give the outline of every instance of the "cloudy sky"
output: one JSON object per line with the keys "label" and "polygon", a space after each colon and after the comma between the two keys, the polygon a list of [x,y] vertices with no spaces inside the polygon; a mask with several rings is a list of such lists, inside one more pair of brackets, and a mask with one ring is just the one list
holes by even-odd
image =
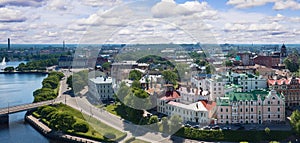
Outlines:
{"label": "cloudy sky", "polygon": [[287,43],[300,43],[300,0],[192,0],[146,0],[142,1],[132,0],[0,0],[0,43],[6,43],[7,38],[11,38],[12,43],[60,43],[64,40],[68,43],[172,43],[193,43],[197,42],[204,43],[252,43],[256,44],[261,43],[272,43],[276,44]]}

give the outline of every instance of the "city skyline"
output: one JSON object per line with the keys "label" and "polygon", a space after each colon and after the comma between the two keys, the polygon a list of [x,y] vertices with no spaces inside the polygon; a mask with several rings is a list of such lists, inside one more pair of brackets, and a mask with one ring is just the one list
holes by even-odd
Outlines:
{"label": "city skyline", "polygon": [[12,39],[12,44],[27,44],[36,43],[41,44],[62,43],[63,40],[71,44],[84,43],[123,43],[127,44],[140,43],[193,43],[197,42],[204,43],[232,43],[277,44],[281,43],[292,44],[300,43],[300,26],[296,23],[300,23],[300,2],[295,0],[256,0],[252,1],[242,0],[232,0],[224,1],[210,0],[205,1],[165,0],[145,1],[119,0],[95,1],[97,0],[73,1],[69,0],[63,1],[55,0],[51,1],[41,0],[5,0],[0,2],[0,11],[7,14],[0,16],[0,37],[1,35],[0,43],[6,44],[8,38]]}

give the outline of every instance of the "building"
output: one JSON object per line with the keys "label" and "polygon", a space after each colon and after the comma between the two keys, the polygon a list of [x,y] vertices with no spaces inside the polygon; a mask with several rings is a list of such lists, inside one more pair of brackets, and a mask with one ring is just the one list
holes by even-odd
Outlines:
{"label": "building", "polygon": [[111,75],[114,80],[113,83],[117,83],[117,84],[121,82],[122,80],[127,79],[128,79],[130,71],[134,69],[148,70],[149,64],[143,63],[138,63],[135,61],[124,61],[122,62],[116,62],[111,64]]}
{"label": "building", "polygon": [[277,123],[285,121],[285,100],[283,95],[278,93],[274,90],[270,91],[257,90],[250,92],[231,92],[226,94],[225,97],[219,97],[217,101],[217,107],[218,105],[217,114],[217,122],[220,124],[234,124],[239,123],[243,124],[254,123],[258,124],[267,123],[273,123],[273,122]]}
{"label": "building", "polygon": [[228,75],[228,82],[236,85],[240,85],[243,92],[248,92],[253,90],[262,89],[266,89],[267,87],[267,80],[261,76],[257,76],[253,74],[249,73],[241,73],[241,74],[229,72]]}
{"label": "building", "polygon": [[280,57],[278,56],[263,56],[259,55],[259,56],[254,57],[254,64],[262,65],[270,68],[275,67],[277,67],[280,63]]}
{"label": "building", "polygon": [[248,52],[245,52],[241,53],[237,53],[237,55],[239,58],[237,59],[240,59],[240,65],[247,66],[253,65],[253,58],[252,53]]}
{"label": "building", "polygon": [[89,79],[88,83],[89,93],[95,98],[101,100],[109,100],[113,98],[114,90],[113,92],[112,82],[112,78],[110,77],[104,77],[100,76],[102,77],[98,77],[90,79]]}
{"label": "building", "polygon": [[300,105],[300,79],[298,78],[293,77],[286,79],[287,78],[277,79],[278,80],[272,79],[268,79],[268,85],[270,89],[274,89],[275,90],[279,93],[283,93],[281,94],[285,95],[285,103],[286,107],[300,106],[298,105]]}
{"label": "building", "polygon": [[210,123],[212,119],[212,118],[215,114],[216,108],[216,102],[213,102],[205,100],[200,100],[203,99],[207,99],[206,95],[201,95],[200,92],[191,89],[190,93],[187,88],[181,88],[178,90],[174,90],[171,86],[167,86],[167,88],[164,96],[163,96],[157,100],[157,111],[166,115],[170,116],[174,115],[178,115],[182,118],[183,122],[192,122],[197,123],[201,125],[206,125]]}
{"label": "building", "polygon": [[280,54],[281,58],[286,58],[288,56],[287,53],[287,49],[284,43],[281,48]]}
{"label": "building", "polygon": [[10,38],[8,38],[8,43],[7,50],[10,51],[11,44],[10,43]]}
{"label": "building", "polygon": [[224,95],[224,86],[226,82],[225,81],[223,77],[219,75],[214,75],[212,76],[208,76],[204,77],[196,76],[192,77],[191,80],[192,85],[200,90],[202,89],[204,91],[208,91],[209,96],[208,100],[211,101],[215,101],[216,97],[219,97]]}

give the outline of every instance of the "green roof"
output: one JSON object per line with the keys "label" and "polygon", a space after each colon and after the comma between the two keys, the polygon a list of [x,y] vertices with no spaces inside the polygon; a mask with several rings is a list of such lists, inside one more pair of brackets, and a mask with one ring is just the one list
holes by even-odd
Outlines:
{"label": "green roof", "polygon": [[268,97],[269,93],[268,91],[260,90],[255,90],[251,92],[230,92],[225,94],[225,99],[224,97],[219,99],[217,102],[217,105],[221,106],[225,106],[229,105],[231,101],[252,101],[250,100],[256,101],[258,99],[258,95],[260,95],[262,100],[264,100],[267,95]]}

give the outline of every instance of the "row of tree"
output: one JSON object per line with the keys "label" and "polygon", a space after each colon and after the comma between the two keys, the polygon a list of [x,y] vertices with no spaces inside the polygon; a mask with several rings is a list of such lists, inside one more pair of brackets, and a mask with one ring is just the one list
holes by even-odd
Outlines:
{"label": "row of tree", "polygon": [[58,61],[57,58],[50,58],[52,59],[39,60],[27,62],[26,64],[24,63],[20,63],[16,69],[18,71],[24,72],[29,71],[35,70],[44,71],[46,70],[46,68],[51,66],[58,65]]}
{"label": "row of tree", "polygon": [[67,113],[61,112],[57,110],[57,108],[50,106],[43,106],[38,108],[37,112],[40,116],[41,118],[45,120],[49,123],[48,126],[52,129],[59,131],[68,132],[79,132],[86,133],[89,129],[89,128],[88,124],[83,121],[80,121]]}
{"label": "row of tree", "polygon": [[53,72],[49,73],[47,78],[46,78],[42,81],[42,85],[43,85],[41,89],[38,89],[33,92],[34,100],[34,102],[39,102],[49,100],[55,99],[57,97],[58,93],[58,89],[60,80],[64,77],[64,74],[60,72]]}
{"label": "row of tree", "polygon": [[80,91],[85,88],[84,87],[88,85],[88,71],[86,70],[85,70],[75,73],[67,78],[67,83],[69,88],[70,87],[75,94],[80,92]]}

